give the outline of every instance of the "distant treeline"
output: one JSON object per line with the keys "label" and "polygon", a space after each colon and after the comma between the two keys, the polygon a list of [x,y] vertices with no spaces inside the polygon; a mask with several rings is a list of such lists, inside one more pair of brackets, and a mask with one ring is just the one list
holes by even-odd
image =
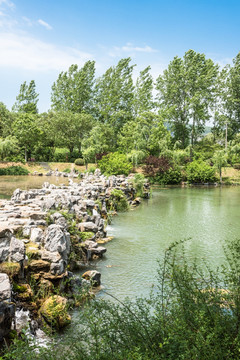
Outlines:
{"label": "distant treeline", "polygon": [[169,64],[167,68],[154,82],[150,66],[141,71],[136,81],[133,81],[133,65],[130,58],[121,59],[116,66],[110,68],[99,78],[95,78],[95,61],[87,61],[81,69],[76,65],[71,65],[67,72],[61,72],[52,87],[50,112],[39,114],[37,106],[39,97],[34,79],[28,85],[25,81],[21,86],[14,105],[10,111],[0,102],[0,160],[27,160],[34,159],[40,161],[57,160],[56,149],[61,147],[69,150],[62,155],[70,161],[83,156],[86,163],[95,161],[97,154],[108,153],[117,151],[128,155],[141,161],[147,156],[160,156],[171,150],[191,148],[191,154],[203,136],[206,124],[211,118],[212,128],[212,144],[224,145],[234,140],[240,129],[240,52],[231,63],[222,69],[204,55],[189,49],[182,58],[176,56]]}

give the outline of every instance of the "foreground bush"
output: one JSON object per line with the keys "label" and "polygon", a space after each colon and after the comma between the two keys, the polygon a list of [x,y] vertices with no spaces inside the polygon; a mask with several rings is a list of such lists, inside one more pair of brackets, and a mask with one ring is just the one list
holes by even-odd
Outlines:
{"label": "foreground bush", "polygon": [[194,160],[194,161],[188,164],[186,168],[186,173],[187,181],[190,183],[214,183],[216,180],[215,169],[203,161],[201,160]]}
{"label": "foreground bush", "polygon": [[239,325],[240,313],[240,285],[239,281],[240,271],[240,241],[238,240],[229,244],[225,251],[226,257],[224,266],[214,271],[206,264],[200,268],[190,261],[179,248],[184,247],[184,242],[179,242],[168,249],[159,267],[159,278],[158,287],[150,297],[146,299],[127,300],[123,302],[113,301],[94,300],[79,312],[79,325],[65,339],[61,338],[54,344],[52,348],[44,349],[37,353],[26,343],[17,341],[3,358],[5,360],[36,360],[60,360],[64,359],[73,360],[163,360],[207,360],[234,360],[239,359],[240,339]]}
{"label": "foreground bush", "polygon": [[125,174],[123,175],[128,175],[132,169],[132,165],[127,159],[126,155],[116,152],[115,153],[111,153],[107,155],[102,157],[102,158],[98,163],[99,169],[100,167],[101,172],[108,176],[111,175],[120,175]]}
{"label": "foreground bush", "polygon": [[30,172],[26,169],[20,166],[9,166],[11,167],[4,168],[0,168],[0,175],[28,175],[29,173]]}

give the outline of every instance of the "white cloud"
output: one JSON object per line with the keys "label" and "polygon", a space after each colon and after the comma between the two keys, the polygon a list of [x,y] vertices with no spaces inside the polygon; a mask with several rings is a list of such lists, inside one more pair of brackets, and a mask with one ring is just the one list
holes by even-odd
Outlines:
{"label": "white cloud", "polygon": [[41,19],[38,20],[38,24],[39,24],[44,27],[48,30],[52,30],[52,26],[50,25],[46,22]]}
{"label": "white cloud", "polygon": [[79,64],[80,67],[88,60],[94,58],[91,54],[80,51],[74,48],[62,48],[50,43],[45,42],[26,35],[22,35],[13,33],[0,33],[0,52],[1,50],[0,63],[0,67],[8,67],[26,70],[32,70],[42,72],[54,70],[61,71],[66,70],[72,64]]}
{"label": "white cloud", "polygon": [[14,3],[9,0],[0,0],[0,6],[3,5],[5,5],[9,7],[10,8],[14,8],[15,7]]}
{"label": "white cloud", "polygon": [[127,44],[121,47],[114,46],[109,52],[109,56],[114,57],[119,57],[127,54],[133,56],[137,53],[154,53],[158,52],[158,50],[154,49],[148,45],[143,46],[145,47],[134,46],[130,43],[127,43]]}

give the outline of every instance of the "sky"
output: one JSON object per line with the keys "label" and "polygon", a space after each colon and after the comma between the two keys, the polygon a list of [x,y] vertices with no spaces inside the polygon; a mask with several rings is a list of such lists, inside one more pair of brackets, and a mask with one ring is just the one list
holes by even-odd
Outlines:
{"label": "sky", "polygon": [[38,107],[40,112],[48,111],[51,106],[51,86],[57,79],[61,71],[67,71],[71,64],[78,64],[80,68],[88,60],[96,60],[96,76],[100,76],[111,66],[116,65],[121,58],[131,57],[132,64],[136,64],[134,76],[150,64],[154,79],[166,69],[170,61],[176,56],[182,57],[187,50],[191,49],[204,54],[222,66],[231,62],[240,50],[240,0],[164,0],[20,0],[0,0],[0,99],[10,110],[15,101],[22,83],[34,80],[39,97]]}

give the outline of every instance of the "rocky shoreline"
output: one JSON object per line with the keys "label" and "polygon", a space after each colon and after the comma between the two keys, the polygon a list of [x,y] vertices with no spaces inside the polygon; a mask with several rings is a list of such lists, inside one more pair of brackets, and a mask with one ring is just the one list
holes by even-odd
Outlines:
{"label": "rocky shoreline", "polygon": [[[110,214],[115,212],[123,206],[136,205],[140,202],[136,197],[136,191],[133,185],[133,176],[116,176],[106,177],[97,169],[94,174],[86,174],[79,180],[74,181],[69,177],[69,186],[63,185],[57,186],[46,182],[41,189],[25,190],[16,189],[10,201],[6,200],[0,200],[0,341],[7,338],[11,331],[20,331],[16,326],[16,317],[19,316],[19,311],[29,310],[32,327],[36,329],[43,326],[58,329],[63,327],[70,322],[70,317],[67,311],[68,304],[79,305],[86,297],[91,295],[91,288],[100,285],[101,273],[92,270],[86,271],[81,278],[75,277],[73,272],[89,262],[102,257],[106,250],[101,244],[107,241],[106,226]],[[149,197],[149,184],[144,183],[144,197]]]}

